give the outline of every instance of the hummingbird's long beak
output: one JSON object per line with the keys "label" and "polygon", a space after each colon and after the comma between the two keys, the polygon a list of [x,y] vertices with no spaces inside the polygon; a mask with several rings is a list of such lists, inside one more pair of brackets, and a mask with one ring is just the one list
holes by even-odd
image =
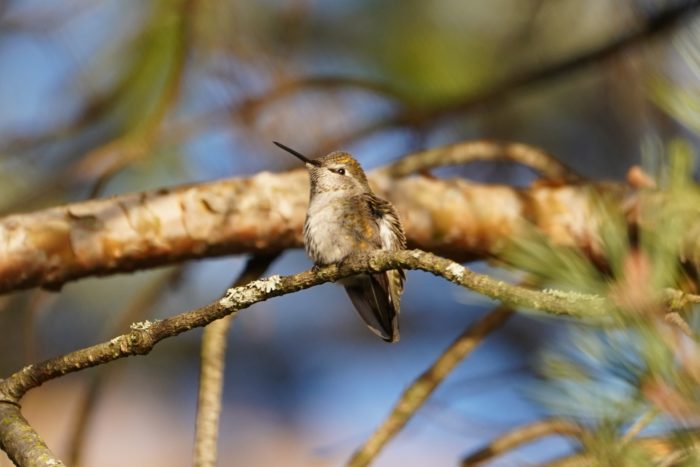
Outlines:
{"label": "hummingbird's long beak", "polygon": [[293,155],[304,162],[308,165],[311,165],[316,167],[320,167],[320,163],[318,161],[308,158],[302,154],[279,142],[273,141],[274,144],[289,153]]}

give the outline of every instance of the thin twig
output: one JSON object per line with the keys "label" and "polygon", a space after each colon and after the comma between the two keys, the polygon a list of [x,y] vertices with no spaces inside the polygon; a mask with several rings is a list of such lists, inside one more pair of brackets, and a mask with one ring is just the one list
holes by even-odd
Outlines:
{"label": "thin twig", "polygon": [[656,467],[671,467],[680,465],[679,463],[689,455],[689,453],[685,451],[681,450],[677,450],[660,459],[656,465]]}
{"label": "thin twig", "polygon": [[[277,83],[273,88],[266,90],[263,94],[251,97],[245,100],[234,110],[245,119],[250,120],[262,108],[300,91],[322,89],[332,90],[343,89],[357,89],[367,91],[400,103],[405,98],[398,91],[388,84],[382,82],[364,78],[335,75],[323,75],[319,76],[308,76],[294,78]],[[229,115],[233,112],[229,111]]]}
{"label": "thin twig", "polygon": [[[333,265],[288,276],[274,276],[229,289],[223,298],[200,308],[179,314],[162,320],[133,323],[130,332],[116,337],[108,341],[35,364],[27,366],[0,382],[0,405],[16,405],[26,392],[48,381],[68,374],[130,356],[147,354],[162,340],[173,337],[197,327],[203,327],[214,321],[265,300],[362,273],[376,273],[394,269],[420,269],[442,277],[454,283],[501,302],[509,307],[536,309],[556,315],[567,315],[581,318],[604,319],[614,307],[613,303],[600,296],[551,290],[537,291],[506,283],[473,271],[448,259],[418,250],[405,250],[395,252],[377,251],[351,259],[339,265]],[[16,429],[0,431],[0,443],[4,446],[16,446],[15,437],[21,437],[24,429],[31,430],[31,426],[22,427],[15,424]],[[675,296],[666,296],[666,301],[676,300]],[[7,453],[12,457],[18,453]]]}
{"label": "thin twig", "polygon": [[453,261],[419,250],[406,250],[391,252],[378,250],[367,255],[362,255],[338,265],[333,265],[288,276],[273,276],[266,279],[254,281],[244,286],[229,289],[222,299],[194,310],[153,322],[134,323],[131,327],[131,332],[114,338],[109,341],[26,367],[0,382],[0,401],[17,402],[27,391],[64,374],[92,367],[132,355],[147,354],[159,341],[207,324],[259,302],[364,272],[376,273],[398,268],[423,270],[445,278],[452,282],[513,307],[535,309],[556,315],[563,315],[584,318],[605,318],[612,304],[601,296],[551,290],[538,291],[507,283],[473,271]]}
{"label": "thin twig", "polygon": [[636,437],[648,424],[652,422],[659,412],[657,408],[653,408],[645,412],[642,416],[641,416],[631,425],[620,439],[620,444],[626,444]]}
{"label": "thin twig", "polygon": [[502,435],[487,445],[462,460],[461,467],[468,467],[477,465],[513,449],[523,444],[528,443],[543,437],[555,435],[573,436],[579,438],[585,433],[582,427],[570,421],[559,419],[549,419],[539,421],[526,425],[518,427]]}
{"label": "thin twig", "polygon": [[221,411],[227,339],[233,316],[229,315],[208,325],[203,331],[200,355],[200,369],[199,388],[195,426],[193,458],[193,465],[197,467],[213,467],[216,463],[218,452],[218,436],[220,415]]}
{"label": "thin twig", "polygon": [[506,143],[484,140],[478,140],[444,146],[412,154],[401,159],[380,170],[391,176],[400,177],[418,173],[425,170],[443,166],[464,164],[476,161],[487,161],[502,160],[515,162],[531,168],[547,179],[571,183],[581,181],[582,177],[551,155],[539,148],[520,143]]}
{"label": "thin twig", "polygon": [[[137,161],[144,158],[151,153],[166,117],[179,98],[186,69],[192,24],[196,15],[192,10],[200,0],[185,0],[177,13],[172,33],[175,41],[174,50],[170,51],[171,63],[165,71],[163,82],[153,106],[140,113],[136,124],[131,126],[127,131],[94,147],[49,180],[44,183],[43,189],[26,196],[21,202],[31,205],[77,183],[90,185],[87,196],[92,197],[98,194],[112,177]],[[116,105],[119,99],[133,87],[133,80],[138,79],[143,64],[137,61],[127,71],[102,105]],[[89,118],[84,122],[75,122],[76,130],[88,125],[95,120],[95,115],[83,115]],[[86,108],[84,112],[89,112],[91,108]]]}
{"label": "thin twig", "polygon": [[[208,325],[204,330],[202,338],[200,375],[197,413],[195,426],[194,459],[193,464],[197,467],[212,467],[216,464],[217,456],[217,446],[223,386],[225,359],[228,332],[234,315],[229,315]],[[279,255],[256,255],[251,257],[235,282],[232,287],[241,286],[260,277],[270,265]]]}
{"label": "thin twig", "polygon": [[700,7],[700,1],[693,0],[684,2],[678,2],[646,18],[641,26],[625,32],[614,39],[600,46],[544,67],[517,73],[474,95],[461,100],[453,100],[447,105],[425,110],[415,109],[406,109],[387,119],[376,120],[324,143],[323,148],[336,148],[387,129],[404,127],[414,128],[431,124],[472,111],[491,107],[516,93],[561,77],[573,72],[598,64],[634,47],[644,43],[669,31],[681,24]]}
{"label": "thin twig", "polygon": [[445,117],[466,111],[478,106],[487,105],[497,99],[501,99],[511,92],[533,85],[542,83],[592,65],[598,64],[630,48],[645,43],[651,39],[669,31],[679,25],[697,10],[700,5],[700,1],[695,0],[672,3],[672,5],[653,14],[644,19],[641,26],[632,30],[624,32],[616,38],[596,48],[581,53],[549,66],[517,74],[475,98],[453,104],[433,112],[428,112],[421,117],[426,120],[438,117]]}
{"label": "thin twig", "polygon": [[362,447],[355,452],[348,464],[351,467],[360,467],[368,465],[377,456],[385,444],[389,441],[403,428],[439,385],[465,357],[470,354],[486,336],[505,323],[513,313],[513,309],[503,306],[499,306],[469,327],[455,340],[425,372],[406,389],[390,414],[381,425],[365,443]]}
{"label": "thin twig", "polygon": [[[378,251],[368,255],[355,258],[340,265],[334,265],[289,276],[273,276],[263,280],[256,280],[244,286],[229,289],[223,298],[200,308],[154,322],[147,321],[132,324],[130,332],[102,343],[35,364],[27,366],[0,382],[0,407],[17,404],[27,391],[55,378],[130,356],[148,354],[159,341],[205,325],[264,300],[364,272],[374,273],[398,268],[409,269],[423,269],[515,307],[539,308],[555,313],[573,313],[579,316],[604,315],[609,303],[597,296],[534,291],[505,283],[472,271],[452,261],[418,250],[407,250],[397,252]],[[22,418],[10,429],[0,430],[0,443],[7,450],[20,445],[16,438],[21,438],[25,432],[35,431]],[[12,459],[22,453],[7,451]]]}

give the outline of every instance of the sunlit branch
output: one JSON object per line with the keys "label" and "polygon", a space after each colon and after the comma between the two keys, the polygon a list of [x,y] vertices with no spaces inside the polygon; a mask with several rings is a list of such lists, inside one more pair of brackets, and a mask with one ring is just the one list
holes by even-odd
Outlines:
{"label": "sunlit branch", "polygon": [[8,403],[0,403],[0,447],[16,465],[24,467],[64,467],[64,463],[53,455],[43,440],[22,415],[18,404]]}
{"label": "sunlit branch", "polygon": [[643,19],[637,27],[622,33],[616,38],[599,46],[550,65],[518,73],[472,96],[461,99],[454,99],[447,105],[425,110],[408,109],[397,113],[392,117],[375,121],[355,131],[334,139],[333,144],[345,143],[356,140],[377,132],[391,128],[413,128],[421,126],[432,125],[449,118],[472,111],[486,108],[516,93],[564,76],[568,74],[603,62],[619,54],[627,51],[669,31],[697,12],[700,2],[696,0],[678,2]]}
{"label": "sunlit branch", "polygon": [[[194,458],[193,464],[197,467],[213,467],[217,460],[217,446],[223,387],[227,338],[233,316],[229,315],[208,325],[203,331],[200,357],[201,361],[197,413],[195,427]],[[234,283],[233,287],[241,286],[260,277],[269,266],[277,257],[277,255],[257,255],[250,258],[244,269]]]}
{"label": "sunlit branch", "polygon": [[[58,288],[65,283],[79,278],[145,269],[190,259],[242,253],[252,254],[273,252],[301,246],[303,221],[308,202],[308,174],[300,170],[284,173],[261,173],[254,176],[124,195],[72,204],[0,218],[0,293],[36,286]],[[460,260],[497,256],[499,251],[522,232],[526,225],[533,226],[553,244],[576,247],[584,251],[598,251],[601,247],[591,243],[597,241],[600,209],[593,199],[597,193],[622,206],[626,196],[624,185],[571,184],[558,186],[539,185],[521,189],[500,185],[484,185],[459,179],[441,180],[420,176],[397,179],[375,172],[369,177],[378,194],[392,202],[399,212],[411,246]],[[488,209],[473,200],[489,199]]]}
{"label": "sunlit branch", "polygon": [[462,460],[462,467],[471,467],[503,454],[522,445],[544,437],[556,435],[580,437],[584,434],[582,427],[572,422],[561,419],[548,419],[534,422],[530,424],[517,427],[493,440],[486,446],[480,449]]}
{"label": "sunlit branch", "polygon": [[[133,324],[129,333],[99,344],[28,366],[0,382],[0,406],[11,411],[27,391],[55,378],[130,356],[147,354],[161,340],[178,335],[196,327],[200,327],[264,300],[346,277],[362,272],[379,272],[397,268],[424,270],[443,277],[448,280],[515,307],[537,308],[558,314],[571,314],[581,316],[600,316],[605,313],[606,301],[600,297],[544,291],[540,292],[509,284],[472,271],[452,261],[418,250],[394,252],[379,251],[364,257],[359,257],[342,264],[330,266],[289,276],[274,276],[229,289],[223,298],[200,308],[158,321],[147,321]],[[0,442],[4,446],[18,446],[25,432],[35,432],[20,415],[12,425],[13,429],[2,429]]]}
{"label": "sunlit branch", "polygon": [[[432,273],[510,307],[540,310],[547,313],[601,321],[614,309],[614,304],[600,296],[552,290],[537,291],[506,283],[483,274],[477,273],[453,261],[419,250],[404,250],[396,252],[377,251],[365,256],[359,256],[338,265],[333,265],[288,276],[273,276],[229,289],[221,299],[203,307],[160,320],[133,323],[130,333],[118,336],[108,341],[35,364],[27,366],[0,382],[0,405],[17,404],[27,391],[55,378],[130,356],[147,354],[160,341],[212,322],[262,301],[361,273],[376,273],[398,268],[423,270]],[[5,438],[0,441],[4,446],[13,445],[15,437],[23,435],[20,426],[17,430],[3,431]],[[664,300],[667,304],[682,303],[685,295],[680,292],[664,293]]]}
{"label": "sunlit branch", "polygon": [[426,371],[405,390],[390,414],[362,447],[355,452],[347,465],[354,467],[360,467],[368,465],[379,453],[383,447],[388,442],[403,428],[439,385],[452,371],[463,360],[493,331],[505,323],[514,311],[504,305],[496,308],[470,326],[454,341]]}
{"label": "sunlit branch", "polygon": [[507,283],[484,274],[477,273],[453,261],[419,250],[404,250],[396,252],[377,251],[365,256],[358,257],[338,265],[333,265],[288,276],[274,276],[229,289],[222,299],[200,308],[161,320],[133,324],[130,333],[113,338],[109,341],[76,351],[57,358],[28,366],[4,380],[0,381],[0,400],[16,402],[29,390],[59,376],[129,356],[146,354],[160,341],[214,321],[264,300],[309,288],[316,285],[341,279],[362,272],[380,272],[398,268],[423,270],[434,274],[511,307],[539,310],[547,313],[581,318],[604,319],[613,305],[601,296],[551,290],[538,291]]}
{"label": "sunlit branch", "polygon": [[409,155],[380,170],[380,172],[396,177],[401,177],[438,167],[464,164],[477,161],[510,161],[529,167],[547,179],[565,182],[573,182],[580,181],[581,177],[550,154],[539,148],[520,143],[504,143],[486,140],[475,140],[436,148]]}
{"label": "sunlit branch", "polygon": [[624,444],[629,442],[639,435],[639,433],[653,421],[659,413],[657,408],[650,409],[637,419],[625,432],[620,439],[620,443]]}

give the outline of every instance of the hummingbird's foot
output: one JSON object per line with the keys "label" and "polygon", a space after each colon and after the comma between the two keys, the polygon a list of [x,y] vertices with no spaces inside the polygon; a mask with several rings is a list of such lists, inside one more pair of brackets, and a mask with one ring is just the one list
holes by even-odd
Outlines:
{"label": "hummingbird's foot", "polygon": [[336,263],[335,264],[338,269],[342,269],[346,267],[348,265],[353,262],[353,261],[357,257],[353,255],[349,255]]}
{"label": "hummingbird's foot", "polygon": [[326,267],[328,265],[314,264],[311,269],[311,272],[318,277],[322,279],[326,279],[326,275],[323,271]]}

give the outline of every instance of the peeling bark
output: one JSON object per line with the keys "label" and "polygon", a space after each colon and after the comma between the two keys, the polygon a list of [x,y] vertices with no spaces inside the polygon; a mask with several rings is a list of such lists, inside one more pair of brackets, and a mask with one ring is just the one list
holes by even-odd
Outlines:
{"label": "peeling bark", "polygon": [[[0,220],[0,293],[31,287],[58,288],[68,281],[89,276],[110,274],[154,267],[190,259],[242,253],[271,253],[303,245],[301,232],[308,199],[308,179],[304,169],[275,174],[264,172],[248,178],[239,178],[76,203],[30,213],[10,215]],[[621,202],[623,197],[622,185],[536,185],[525,190],[501,185],[481,185],[461,179],[441,180],[423,176],[394,179],[379,172],[369,177],[377,192],[394,203],[402,219],[410,245],[458,260],[494,255],[522,230],[525,221],[532,223],[557,244],[578,246],[594,252],[597,233],[596,208],[589,195],[593,189]]]}

